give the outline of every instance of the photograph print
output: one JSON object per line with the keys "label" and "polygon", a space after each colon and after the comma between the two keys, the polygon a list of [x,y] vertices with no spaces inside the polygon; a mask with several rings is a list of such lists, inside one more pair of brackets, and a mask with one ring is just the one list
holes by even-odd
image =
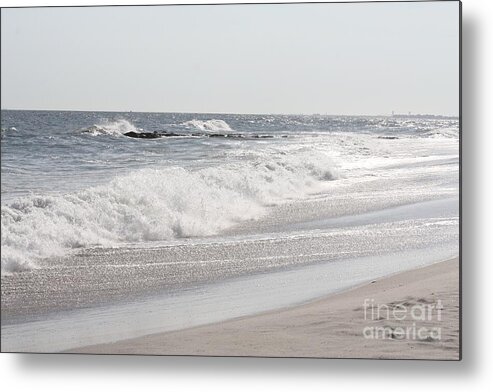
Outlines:
{"label": "photograph print", "polygon": [[53,7],[1,8],[1,352],[214,356],[461,360],[460,255],[461,5],[459,1],[391,2]]}

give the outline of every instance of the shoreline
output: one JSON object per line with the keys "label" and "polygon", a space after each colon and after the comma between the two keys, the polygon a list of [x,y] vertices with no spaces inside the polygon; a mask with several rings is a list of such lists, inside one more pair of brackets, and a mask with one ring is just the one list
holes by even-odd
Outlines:
{"label": "shoreline", "polygon": [[[357,358],[459,360],[459,261],[457,257],[427,266],[375,279],[371,282],[323,297],[307,303],[214,323],[174,331],[158,333],[113,342],[82,347],[66,351],[73,353],[173,355],[246,356],[287,357]],[[443,309],[431,319],[411,319],[409,315],[416,310],[415,315],[419,314],[420,309],[430,309],[437,304]],[[408,318],[399,321],[384,309],[393,309],[398,305],[408,308]],[[373,303],[381,306],[383,318],[368,317],[372,308],[364,307],[367,298],[366,306]],[[370,331],[390,331],[390,335],[383,335],[377,338],[371,336]],[[417,330],[428,330],[428,336],[421,338],[415,334]],[[402,328],[407,335],[400,338],[398,333]]]}
{"label": "shoreline", "polygon": [[[451,240],[458,235],[447,225],[430,225],[421,219],[410,228],[405,225],[406,218],[426,218],[432,221],[454,219],[458,202],[457,198],[441,198],[423,201],[408,201],[404,205],[383,207],[375,204],[367,211],[338,216],[318,211],[340,211],[340,197],[330,201],[323,199],[305,201],[301,204],[291,203],[273,208],[268,215],[254,224],[247,222],[222,235],[162,244],[155,246],[83,249],[67,256],[47,259],[38,268],[18,274],[2,276],[2,319],[7,325],[47,319],[46,315],[83,310],[88,308],[124,305],[133,301],[147,301],[149,297],[162,297],[163,289],[165,293],[238,279],[248,278],[256,273],[263,275],[290,269],[304,268],[324,262],[337,262],[342,258],[379,257],[396,257],[400,264],[405,259],[400,255],[391,256],[396,250],[394,242],[401,244],[396,253],[412,251],[416,246],[417,235],[421,238],[418,247],[437,248],[436,244],[452,243],[451,252],[442,252],[430,258],[428,252],[412,256],[410,261],[428,259],[434,263],[456,254],[456,247]],[[383,273],[396,273],[393,260],[388,260],[388,270],[384,268]],[[31,287],[36,293],[35,297],[23,287]],[[304,211],[306,216],[303,222],[297,211]],[[409,262],[409,267],[414,268],[420,264]],[[395,220],[403,228],[396,231]],[[56,287],[56,302],[53,293],[52,286]],[[365,266],[360,277],[366,278]],[[121,285],[121,278],[126,280],[126,285]],[[365,238],[363,245],[360,238]]]}

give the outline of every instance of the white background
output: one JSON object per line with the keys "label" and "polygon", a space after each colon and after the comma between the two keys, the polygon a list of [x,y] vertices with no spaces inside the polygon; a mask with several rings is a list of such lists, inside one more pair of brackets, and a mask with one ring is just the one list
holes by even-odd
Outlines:
{"label": "white background", "polygon": [[[393,390],[404,391],[439,390],[446,389],[463,391],[467,388],[484,391],[493,385],[493,325],[492,321],[493,307],[493,262],[490,258],[493,233],[491,225],[493,196],[492,191],[493,150],[492,135],[493,99],[492,94],[493,2],[489,0],[463,0],[463,7],[463,212],[463,362],[456,362],[275,359],[102,356],[63,355],[32,355],[0,354],[0,384],[7,391],[39,390],[62,391],[97,391],[101,390],[140,391],[155,389],[166,391],[197,390],[265,390],[308,391],[320,389],[371,391]],[[39,5],[136,4],[139,0],[44,0],[38,1],[0,0],[0,6]],[[176,0],[175,3],[207,3],[203,0]],[[156,1],[144,0],[139,3],[174,3],[166,0]]]}

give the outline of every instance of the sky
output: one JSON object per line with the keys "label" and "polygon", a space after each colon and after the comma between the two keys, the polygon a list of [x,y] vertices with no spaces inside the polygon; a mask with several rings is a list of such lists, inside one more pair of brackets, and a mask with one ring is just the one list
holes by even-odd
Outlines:
{"label": "sky", "polygon": [[240,113],[257,113],[374,115],[396,113],[415,113],[459,115],[459,2],[304,4],[193,6],[115,7],[1,9],[1,109]]}

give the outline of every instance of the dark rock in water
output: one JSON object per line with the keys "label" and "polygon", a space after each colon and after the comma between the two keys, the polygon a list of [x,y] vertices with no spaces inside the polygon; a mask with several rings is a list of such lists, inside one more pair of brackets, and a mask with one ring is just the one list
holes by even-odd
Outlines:
{"label": "dark rock in water", "polygon": [[156,132],[143,132],[139,133],[137,132],[131,131],[123,134],[126,135],[124,136],[135,138],[151,139],[160,138],[161,136],[162,135]]}
{"label": "dark rock in water", "polygon": [[187,135],[178,134],[170,132],[139,132],[140,133],[136,132],[131,131],[131,132],[124,133],[125,136],[134,138],[153,139],[164,137],[172,137],[185,136]]}
{"label": "dark rock in water", "polygon": [[171,137],[188,136],[186,135],[173,133],[171,132],[164,132],[159,134],[162,137]]}
{"label": "dark rock in water", "polygon": [[203,134],[203,136],[205,136],[213,138],[221,137],[226,138],[242,138],[246,137],[242,134],[237,134],[227,133],[223,134],[217,133],[213,133],[209,134]]}
{"label": "dark rock in water", "polygon": [[[186,133],[175,133],[166,131],[160,132],[136,132],[132,131],[130,132],[124,133],[125,136],[134,138],[149,139],[155,139],[165,137],[191,137],[189,136],[198,137],[220,138],[243,139],[261,139],[274,138],[274,135],[247,135],[236,133],[194,133],[190,134]],[[287,135],[283,135],[280,137],[287,137]]]}

